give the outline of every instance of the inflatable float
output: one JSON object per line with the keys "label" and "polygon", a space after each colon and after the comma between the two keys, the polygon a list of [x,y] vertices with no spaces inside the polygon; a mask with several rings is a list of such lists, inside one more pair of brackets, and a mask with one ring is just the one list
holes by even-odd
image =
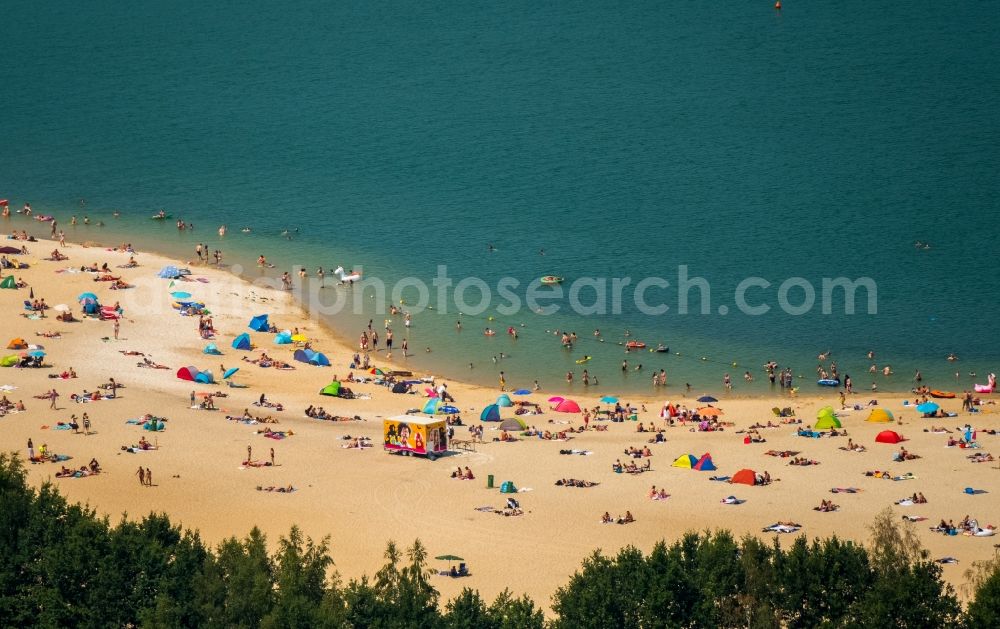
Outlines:
{"label": "inflatable float", "polygon": [[833,379],[827,378],[825,379],[821,379],[817,381],[817,385],[821,386],[836,387],[840,385],[840,379]]}
{"label": "inflatable float", "polygon": [[172,215],[168,214],[164,214],[162,215],[156,214],[151,217],[152,220],[163,220],[170,219]]}
{"label": "inflatable float", "polygon": [[552,275],[547,275],[540,278],[540,283],[550,285],[563,283],[564,279],[565,278],[561,277]]}
{"label": "inflatable float", "polygon": [[640,341],[630,341],[625,344],[626,348],[631,349],[642,349],[646,348],[646,344]]}
{"label": "inflatable float", "polygon": [[347,283],[357,281],[361,279],[361,273],[357,272],[353,272],[349,274],[346,274],[342,266],[338,266],[334,271],[334,275],[338,278],[341,283]]}
{"label": "inflatable float", "polygon": [[993,393],[994,388],[988,385],[976,384],[974,386],[974,391],[977,393]]}
{"label": "inflatable float", "polygon": [[951,399],[956,397],[955,393],[951,392],[936,390],[930,390],[929,395],[935,398],[946,399]]}
{"label": "inflatable float", "polygon": [[584,364],[590,361],[593,358],[590,356],[586,356],[581,359],[575,360],[576,364]]}

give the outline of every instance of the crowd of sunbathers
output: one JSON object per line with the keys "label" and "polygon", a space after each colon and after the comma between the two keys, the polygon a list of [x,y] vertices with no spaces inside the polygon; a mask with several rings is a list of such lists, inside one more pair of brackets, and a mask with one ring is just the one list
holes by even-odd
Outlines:
{"label": "crowd of sunbathers", "polygon": [[261,352],[260,356],[256,359],[251,359],[245,356],[241,358],[245,362],[251,363],[263,368],[272,368],[284,370],[295,370],[294,366],[287,362],[272,358],[265,353],[267,352]]}
{"label": "crowd of sunbathers", "polygon": [[598,485],[599,483],[591,481],[569,478],[562,478],[554,482],[555,486],[586,488],[592,487]]}
{"label": "crowd of sunbathers", "polygon": [[665,488],[661,487],[658,491],[655,485],[653,485],[647,494],[648,499],[653,500],[665,500],[671,496],[666,492]]}
{"label": "crowd of sunbathers", "polygon": [[980,527],[978,521],[967,515],[956,525],[952,519],[946,522],[943,518],[937,527],[931,527],[930,531],[939,532],[948,535],[956,535],[962,533],[975,536],[993,536],[997,528],[993,525],[988,525],[985,527]]}
{"label": "crowd of sunbathers", "polygon": [[842,449],[840,450],[862,453],[867,451],[866,447],[860,444],[855,444],[852,439],[849,438],[847,446],[843,446],[838,449]]}
{"label": "crowd of sunbathers", "polygon": [[642,458],[651,457],[653,454],[651,450],[646,446],[641,449],[634,447],[627,447],[623,453],[634,458]]}
{"label": "crowd of sunbathers", "polygon": [[633,462],[629,462],[623,465],[619,459],[612,465],[612,470],[616,473],[627,473],[636,474],[651,470],[651,462],[648,458],[643,466],[639,466]]}
{"label": "crowd of sunbathers", "polygon": [[14,402],[10,400],[4,395],[0,400],[0,417],[12,412],[21,412],[25,410],[25,406],[23,401]]}
{"label": "crowd of sunbathers", "polygon": [[609,512],[605,512],[600,521],[605,524],[626,524],[634,522],[635,520],[630,511],[626,511],[625,516],[618,516],[616,519],[610,516]]}
{"label": "crowd of sunbathers", "polygon": [[99,474],[101,470],[100,466],[96,459],[92,458],[88,466],[82,466],[77,470],[70,469],[65,466],[62,466],[60,471],[54,475],[59,478],[76,477],[84,477]]}
{"label": "crowd of sunbathers", "polygon": [[344,435],[340,439],[349,442],[341,446],[344,449],[357,449],[359,450],[367,448],[372,448],[373,444],[370,438],[366,436],[357,437],[353,437],[349,435]]}
{"label": "crowd of sunbathers", "polygon": [[795,466],[809,466],[818,465],[821,463],[819,461],[802,457],[794,457],[789,461],[788,465]]}
{"label": "crowd of sunbathers", "polygon": [[906,448],[901,446],[899,452],[895,453],[893,457],[893,461],[899,462],[911,460],[915,460],[921,458],[920,456],[912,453],[906,450]]}

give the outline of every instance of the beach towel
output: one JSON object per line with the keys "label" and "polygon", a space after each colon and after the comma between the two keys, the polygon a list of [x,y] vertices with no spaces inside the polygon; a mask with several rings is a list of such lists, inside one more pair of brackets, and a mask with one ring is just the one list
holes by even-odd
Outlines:
{"label": "beach towel", "polygon": [[721,500],[722,504],[733,505],[739,505],[744,503],[747,501],[744,499],[739,499],[734,496],[729,496]]}
{"label": "beach towel", "polygon": [[852,494],[861,492],[862,490],[858,488],[852,487],[845,488],[835,487],[836,488],[831,488],[830,493],[845,493]]}
{"label": "beach towel", "polygon": [[969,487],[967,487],[963,490],[965,494],[971,495],[975,495],[988,493],[988,491],[983,489],[976,489]]}
{"label": "beach towel", "polygon": [[725,482],[728,482],[731,478],[730,476],[713,476],[708,478],[711,481]]}
{"label": "beach towel", "polygon": [[924,516],[908,515],[903,515],[902,518],[903,519],[910,522],[917,522],[926,521],[928,518]]}
{"label": "beach towel", "polygon": [[788,524],[776,523],[763,528],[763,532],[788,533],[794,533],[800,530],[801,526],[796,524]]}

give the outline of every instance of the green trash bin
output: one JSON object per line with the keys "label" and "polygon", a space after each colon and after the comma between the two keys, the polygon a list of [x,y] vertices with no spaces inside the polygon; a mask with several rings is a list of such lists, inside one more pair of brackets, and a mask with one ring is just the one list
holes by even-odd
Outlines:
{"label": "green trash bin", "polygon": [[487,488],[494,488],[494,475],[491,474],[487,476]]}

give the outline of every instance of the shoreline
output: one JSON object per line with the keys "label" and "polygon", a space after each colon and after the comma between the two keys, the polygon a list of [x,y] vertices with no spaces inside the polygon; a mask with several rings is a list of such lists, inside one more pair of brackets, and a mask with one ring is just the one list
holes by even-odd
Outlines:
{"label": "shoreline", "polygon": [[[717,383],[707,387],[694,385],[689,393],[668,374],[668,385],[653,389],[648,382],[635,388],[622,388],[617,380],[599,386],[603,389],[614,392],[623,399],[637,400],[644,403],[658,403],[664,400],[682,400],[708,394],[726,400],[752,400],[781,398],[789,402],[797,399],[824,399],[836,402],[838,392],[844,387],[818,387],[809,376],[799,373],[794,376],[795,395],[790,395],[787,390],[776,385],[761,389],[764,384],[756,385],[757,389],[746,393],[740,390],[745,384],[739,374],[746,366],[734,367],[733,381],[736,386],[734,391],[727,392],[721,384]],[[349,355],[359,351],[355,334],[343,328],[343,323],[336,320],[339,315],[325,316],[311,309],[305,302],[304,296],[309,292],[300,279],[294,276],[297,265],[288,271],[293,277],[294,288],[290,291],[280,290],[280,272],[275,268],[263,268],[253,265],[249,259],[245,265],[241,261],[226,262],[220,267],[213,264],[196,262],[163,250],[159,250],[154,247],[142,251],[169,260],[172,264],[199,269],[211,269],[223,271],[240,281],[260,289],[267,289],[292,295],[309,320],[321,326]],[[480,383],[463,377],[457,366],[451,375],[421,365],[411,366],[401,359],[395,359],[385,362],[398,369],[404,369],[435,376],[474,387],[490,388],[485,377]],[[580,389],[582,385],[578,382],[568,385],[565,379],[560,377],[544,383],[544,391],[555,394],[597,399],[602,396],[596,392],[597,386]],[[875,392],[870,392],[866,386],[856,387],[856,394],[862,396],[891,398],[912,395],[912,391],[891,389],[894,381],[886,381],[885,388]],[[67,239],[67,243],[83,247],[102,248],[113,246],[91,238],[80,242]],[[956,391],[970,389],[973,385],[962,382],[955,382],[945,385]],[[645,381],[656,370],[655,366],[649,370],[631,375]],[[341,290],[340,286],[326,277],[322,289]],[[760,371],[760,367],[753,367],[754,381],[766,380]],[[361,316],[373,319],[377,317],[391,317],[387,314],[366,313]],[[910,390],[917,384],[911,379],[905,383],[895,382]],[[640,359],[645,352],[633,352],[624,356],[630,360],[634,357]],[[623,341],[608,342],[608,346],[625,346]],[[414,357],[420,355],[411,348],[409,356]],[[716,360],[712,361],[723,367],[729,364]],[[315,277],[309,275],[309,283],[316,282]],[[691,356],[685,356],[683,360],[698,360]],[[140,235],[139,244],[145,240],[147,236]],[[612,374],[617,370],[609,367],[606,371]],[[423,315],[434,314],[433,310],[427,310]],[[861,382],[867,378],[863,377],[854,379]],[[38,241],[54,242],[47,238]],[[219,243],[213,243],[209,248],[216,247]],[[39,224],[31,220],[32,225]],[[24,216],[16,215],[23,220]]]}

